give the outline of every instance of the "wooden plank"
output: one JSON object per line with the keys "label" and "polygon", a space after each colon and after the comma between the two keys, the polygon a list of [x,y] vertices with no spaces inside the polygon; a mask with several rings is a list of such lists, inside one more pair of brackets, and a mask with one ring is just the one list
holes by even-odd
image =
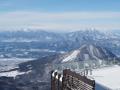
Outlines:
{"label": "wooden plank", "polygon": [[[80,90],[95,90],[95,81],[93,80],[88,79],[86,76],[82,76],[75,72],[70,71],[69,69],[65,69],[63,72],[63,74],[64,78],[67,78],[65,79],[64,80],[65,83],[63,83],[69,85],[70,88],[72,82],[73,86],[72,88],[74,87],[75,88],[80,88]],[[72,79],[69,78],[72,77]],[[68,81],[67,80],[69,80],[69,84]],[[70,82],[71,79],[71,84]],[[79,84],[77,83],[80,82]],[[70,89],[72,90],[74,89]],[[81,87],[79,87],[79,86],[80,86]]]}
{"label": "wooden plank", "polygon": [[64,74],[71,75],[73,77],[75,77],[84,82],[92,86],[93,84],[94,86],[94,82],[96,81],[88,79],[86,76],[82,76],[75,72],[70,71],[69,69],[65,69],[63,72],[63,76]]}

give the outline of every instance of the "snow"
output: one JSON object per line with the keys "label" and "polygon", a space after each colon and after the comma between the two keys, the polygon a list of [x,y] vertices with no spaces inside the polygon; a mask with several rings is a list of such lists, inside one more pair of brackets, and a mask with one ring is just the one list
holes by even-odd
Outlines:
{"label": "snow", "polygon": [[53,38],[51,37],[46,36],[45,38],[49,40],[51,40]]}
{"label": "snow", "polygon": [[64,51],[58,51],[62,54],[64,54],[66,52]]}
{"label": "snow", "polygon": [[103,61],[99,59],[98,58],[99,62],[100,66],[101,65]]}
{"label": "snow", "polygon": [[64,59],[61,61],[64,62],[71,61],[75,59],[80,51],[78,50],[76,50],[73,52],[68,56]]}
{"label": "snow", "polygon": [[116,66],[102,68],[100,69],[93,70],[92,75],[93,79],[94,78],[96,82],[97,83],[101,85],[104,86],[113,90],[120,90],[120,78],[119,80],[120,74],[120,66],[114,65]]}
{"label": "snow", "polygon": [[31,49],[28,51],[35,52],[56,52],[56,50],[44,49]]}
{"label": "snow", "polygon": [[34,58],[0,58],[0,72],[3,71],[8,71],[12,69],[18,68],[18,64],[29,61],[34,60]]}
{"label": "snow", "polygon": [[[89,48],[91,50],[89,50],[92,56],[97,60],[100,59],[95,56],[93,51],[95,50],[93,49],[98,50],[97,48],[94,48],[93,45],[90,45]],[[98,51],[98,52],[99,52],[100,51]]]}
{"label": "snow", "polygon": [[0,42],[39,42],[39,40],[35,39],[31,39],[19,38],[14,38],[10,39],[3,40]]}
{"label": "snow", "polygon": [[84,54],[84,56],[85,60],[89,60],[89,55],[88,54]]}
{"label": "snow", "polygon": [[19,58],[13,57],[11,58],[0,58],[0,62],[3,61],[17,61],[15,62],[19,61],[23,61],[21,62],[26,61],[35,60],[37,58]]}
{"label": "snow", "polygon": [[31,72],[31,70],[30,70],[26,72],[20,72],[16,70],[15,71],[5,72],[0,73],[0,76],[13,77],[15,78],[17,75],[27,74]]}
{"label": "snow", "polygon": [[101,54],[97,48],[96,51],[96,52],[98,56],[101,56]]}
{"label": "snow", "polygon": [[27,65],[27,66],[29,69],[30,71],[32,68],[32,66],[31,65]]}
{"label": "snow", "polygon": [[16,70],[17,71],[13,71],[0,73],[0,76],[12,77],[16,77],[18,75],[24,74],[26,72],[19,72]]}
{"label": "snow", "polygon": [[93,56],[94,56],[93,49],[94,51],[94,47],[91,45],[89,46],[90,52],[92,55]]}

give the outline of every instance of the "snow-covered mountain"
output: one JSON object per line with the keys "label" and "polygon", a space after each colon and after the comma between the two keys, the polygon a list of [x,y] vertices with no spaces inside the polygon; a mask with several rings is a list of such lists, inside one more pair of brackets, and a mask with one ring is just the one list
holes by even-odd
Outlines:
{"label": "snow-covered mountain", "polygon": [[[98,46],[106,48],[111,51],[116,55],[119,56],[120,54],[120,32],[116,31],[103,32],[96,30],[82,30],[73,32],[63,33],[59,33],[51,32],[40,30],[32,30],[24,31],[20,30],[22,31],[4,31],[0,32],[0,44],[1,42],[0,49],[3,57],[4,56],[9,57],[8,54],[9,54],[10,55],[12,54],[8,53],[5,51],[13,52],[17,50],[21,51],[22,50],[24,49],[24,52],[21,53],[23,53],[25,52],[29,54],[26,56],[30,57],[28,56],[30,55],[28,51],[31,49],[46,49],[58,52],[62,51],[66,52],[77,49],[78,48],[84,44],[94,44]],[[19,55],[16,55],[12,57],[16,57]],[[5,54],[6,53],[7,53],[7,55]],[[37,53],[36,51],[35,53]]]}
{"label": "snow-covered mountain", "polygon": [[117,58],[116,57],[113,53],[106,49],[92,44],[86,44],[82,45],[79,49],[72,51],[66,55],[65,54],[65,58],[61,61],[64,62],[75,60],[74,61],[76,60],[77,61],[92,60],[105,60]]}

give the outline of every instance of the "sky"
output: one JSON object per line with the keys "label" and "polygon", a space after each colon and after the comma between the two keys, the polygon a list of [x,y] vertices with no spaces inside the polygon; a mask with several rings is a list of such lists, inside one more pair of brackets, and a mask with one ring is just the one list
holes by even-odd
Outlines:
{"label": "sky", "polygon": [[107,30],[119,30],[120,28],[120,0],[0,0],[0,30],[10,30],[29,29],[42,30],[61,31],[70,31],[81,30],[90,29]]}

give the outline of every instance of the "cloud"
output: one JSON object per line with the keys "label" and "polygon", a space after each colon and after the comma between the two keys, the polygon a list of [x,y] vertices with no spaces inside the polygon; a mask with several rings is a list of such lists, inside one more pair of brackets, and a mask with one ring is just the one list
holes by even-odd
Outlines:
{"label": "cloud", "polygon": [[30,28],[44,29],[57,30],[77,30],[89,28],[107,29],[120,29],[120,12],[52,12],[47,12],[29,11],[18,11],[16,12],[8,12],[0,13],[0,28],[3,29],[11,29]]}

